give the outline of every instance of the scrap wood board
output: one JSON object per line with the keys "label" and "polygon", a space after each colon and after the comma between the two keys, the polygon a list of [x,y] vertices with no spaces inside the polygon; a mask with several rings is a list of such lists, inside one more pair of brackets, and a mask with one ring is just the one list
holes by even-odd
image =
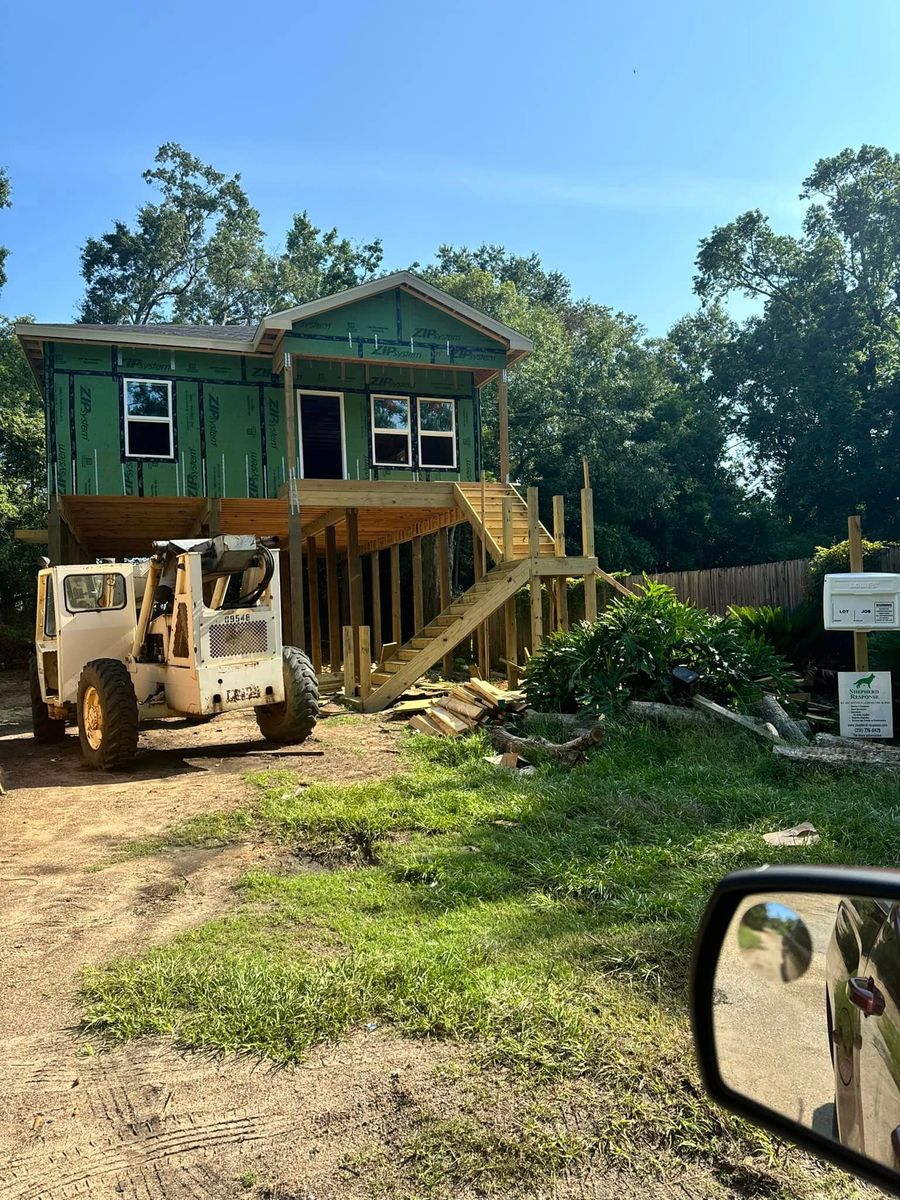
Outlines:
{"label": "scrap wood board", "polygon": [[503,689],[479,679],[471,679],[467,683],[454,687],[447,697],[441,697],[433,701],[425,711],[415,713],[410,720],[410,726],[420,732],[435,736],[456,737],[472,731],[490,720],[503,715],[520,712],[527,706],[523,692]]}

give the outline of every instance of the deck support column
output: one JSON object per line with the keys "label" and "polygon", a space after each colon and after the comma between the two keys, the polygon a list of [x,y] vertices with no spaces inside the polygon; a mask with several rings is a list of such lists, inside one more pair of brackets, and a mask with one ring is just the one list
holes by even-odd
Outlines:
{"label": "deck support column", "polygon": [[[516,688],[519,682],[518,659],[518,637],[515,594],[504,603],[504,637],[507,684],[509,688]],[[513,520],[514,502],[512,496],[505,496],[502,503],[503,552],[504,561],[509,562],[514,559],[514,529]]]}
{"label": "deck support column", "polygon": [[362,566],[359,550],[358,527],[358,509],[347,509],[346,517],[348,552],[348,587],[350,607],[350,625],[353,631],[353,654],[357,669],[360,661],[360,653],[359,630],[364,621]]}
{"label": "deck support column", "polygon": [[[564,504],[563,496],[558,495],[553,497],[553,531],[555,554],[559,557],[566,557],[566,550]],[[564,630],[569,630],[567,576],[559,576],[555,579],[557,628]]]}
{"label": "deck support column", "polygon": [[424,626],[423,570],[422,536],[413,537],[411,542],[413,606],[414,616],[414,636],[418,636]]}
{"label": "deck support column", "polygon": [[[476,584],[484,577],[483,561],[481,549],[481,541],[473,525],[472,530],[473,554],[473,569],[474,581]],[[476,653],[475,654],[478,671],[483,675],[484,669],[485,645],[485,625],[480,623],[475,632]]]}
{"label": "deck support column", "polygon": [[372,650],[376,659],[380,657],[383,642],[382,637],[381,581],[380,568],[380,552],[377,550],[371,553],[371,578],[372,612],[371,634]]}
{"label": "deck support column", "polygon": [[298,460],[297,419],[293,386],[293,375],[291,354],[285,350],[283,363],[286,439],[288,469],[289,570],[290,574],[291,620],[290,636],[292,645],[305,649],[305,622],[303,580],[303,545],[298,484],[296,464]]}
{"label": "deck support column", "polygon": [[337,673],[341,670],[342,654],[340,611],[340,598],[338,580],[338,561],[336,545],[336,535],[334,526],[330,525],[325,529],[326,547],[326,573],[328,620],[329,661],[332,673]]}
{"label": "deck support column", "polygon": [[317,675],[322,674],[322,654],[317,562],[316,538],[314,534],[306,539],[307,555],[307,569],[309,602],[310,660]]}
{"label": "deck support column", "polygon": [[[451,603],[451,585],[448,528],[442,528],[436,533],[437,547],[439,600],[440,611],[444,611]],[[445,678],[449,679],[453,671],[454,657],[452,651],[448,651],[444,656],[442,662],[442,672]]]}
{"label": "deck support column", "polygon": [[[537,653],[543,641],[543,619],[541,585],[541,577],[533,569],[529,584],[530,594],[531,638],[531,654]],[[529,556],[534,560],[540,555],[540,529],[538,507],[538,489],[530,486],[527,490],[528,524]]]}
{"label": "deck support column", "polygon": [[503,369],[500,373],[497,392],[498,398],[498,425],[500,468],[500,483],[509,484],[510,480],[508,406],[508,393],[507,370]]}
{"label": "deck support column", "polygon": [[390,548],[391,595],[392,639],[398,646],[403,646],[402,627],[400,560],[400,549],[399,544],[393,544]]}

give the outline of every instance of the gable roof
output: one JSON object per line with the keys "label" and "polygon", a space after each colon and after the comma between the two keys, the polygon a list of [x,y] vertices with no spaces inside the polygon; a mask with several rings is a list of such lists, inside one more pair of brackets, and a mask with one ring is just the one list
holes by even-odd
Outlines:
{"label": "gable roof", "polygon": [[284,336],[296,323],[399,287],[444,311],[506,346],[509,365],[529,353],[534,347],[530,339],[484,313],[433,286],[409,271],[399,271],[375,280],[266,316],[257,326],[160,324],[52,324],[18,323],[15,329],[34,369],[39,374],[43,341],[99,342],[122,345],[136,345],[242,353],[273,354]]}

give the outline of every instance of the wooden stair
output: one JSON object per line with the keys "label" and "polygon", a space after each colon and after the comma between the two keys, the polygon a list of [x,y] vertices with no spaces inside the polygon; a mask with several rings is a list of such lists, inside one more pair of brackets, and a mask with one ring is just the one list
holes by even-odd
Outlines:
{"label": "wooden stair", "polygon": [[380,711],[395,700],[426,671],[463,640],[530,580],[531,574],[530,561],[524,560],[502,563],[490,570],[466,592],[460,595],[410,640],[379,665],[378,670],[371,675],[372,692],[362,702],[363,711],[371,712]]}
{"label": "wooden stair", "polygon": [[[457,502],[476,531],[483,530],[488,551],[495,563],[503,562],[503,501],[506,496],[513,499],[513,560],[529,557],[528,522],[528,506],[513,485],[490,483],[484,484],[484,521],[482,527],[482,485],[478,483],[457,483],[455,487]],[[553,555],[555,551],[553,537],[544,526],[539,525],[539,554]]]}

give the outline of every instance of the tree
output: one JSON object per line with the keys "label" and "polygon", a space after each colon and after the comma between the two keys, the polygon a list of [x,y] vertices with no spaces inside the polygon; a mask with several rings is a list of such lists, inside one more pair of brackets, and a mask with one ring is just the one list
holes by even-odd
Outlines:
{"label": "tree", "polygon": [[787,529],[796,531],[804,542],[827,541],[842,531],[847,513],[864,511],[867,531],[875,538],[900,534],[900,423],[897,418],[900,401],[900,157],[878,147],[865,146],[821,160],[803,184],[802,198],[810,201],[800,237],[777,235],[759,210],[747,212],[700,243],[695,289],[706,303],[739,291],[760,301],[762,311],[731,332],[714,368],[731,400],[733,431],[745,441],[751,461]]}
{"label": "tree", "polygon": [[226,176],[177,145],[168,142],[156,154],[155,167],[143,172],[143,179],[160,193],[159,200],[141,205],[133,226],[117,220],[111,231],[98,238],[89,238],[82,249],[82,273],[87,285],[80,312],[81,321],[107,323],[178,322],[224,324],[255,324],[263,315],[357,284],[377,272],[382,256],[380,240],[357,247],[333,229],[324,233],[311,224],[306,212],[294,216],[283,254],[268,253],[257,213],[240,184],[240,175]]}

